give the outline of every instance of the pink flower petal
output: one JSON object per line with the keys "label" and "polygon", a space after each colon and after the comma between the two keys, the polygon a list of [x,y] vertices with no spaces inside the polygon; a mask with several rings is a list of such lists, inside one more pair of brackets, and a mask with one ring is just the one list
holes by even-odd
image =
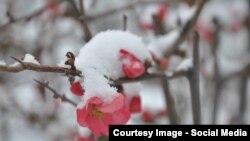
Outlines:
{"label": "pink flower petal", "polygon": [[102,118],[99,118],[87,117],[88,128],[92,131],[94,135],[98,137],[104,135],[108,135],[108,125],[103,122]]}
{"label": "pink flower petal", "polygon": [[115,97],[111,103],[100,107],[98,107],[98,111],[99,110],[104,113],[112,113],[120,109],[124,104],[124,96],[121,94],[120,94],[116,97]]}
{"label": "pink flower petal", "polygon": [[139,96],[135,96],[131,98],[133,99],[130,100],[129,107],[129,111],[133,113],[136,113],[141,112],[141,100]]}
{"label": "pink flower petal", "polygon": [[84,108],[77,108],[76,112],[77,118],[77,123],[81,126],[86,127],[87,126],[87,122],[86,119],[88,115],[88,110],[87,112],[86,107],[82,107]]}
{"label": "pink flower petal", "polygon": [[127,122],[130,118],[131,115],[128,109],[127,109],[124,105],[121,109],[113,113],[111,113],[112,117],[111,121],[109,121],[110,123],[108,124],[123,124],[127,123]]}
{"label": "pink flower petal", "polygon": [[71,92],[76,95],[79,96],[80,96],[84,95],[84,90],[81,86],[79,81],[76,81],[78,82],[73,83],[70,88]]}

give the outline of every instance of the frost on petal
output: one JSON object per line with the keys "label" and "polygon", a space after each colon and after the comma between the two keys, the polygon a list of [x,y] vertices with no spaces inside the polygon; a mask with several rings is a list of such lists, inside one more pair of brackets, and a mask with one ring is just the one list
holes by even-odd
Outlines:
{"label": "frost on petal", "polygon": [[192,58],[190,58],[183,60],[180,64],[175,70],[178,71],[183,71],[181,70],[186,71],[189,69],[193,67]]}
{"label": "frost on petal", "polygon": [[23,62],[27,62],[36,64],[40,64],[39,63],[35,58],[35,57],[30,54],[26,54],[23,60]]}
{"label": "frost on petal", "polygon": [[84,94],[84,90],[81,85],[79,81],[76,82],[73,83],[73,85],[72,83],[70,89],[72,93],[78,96],[83,96]]}

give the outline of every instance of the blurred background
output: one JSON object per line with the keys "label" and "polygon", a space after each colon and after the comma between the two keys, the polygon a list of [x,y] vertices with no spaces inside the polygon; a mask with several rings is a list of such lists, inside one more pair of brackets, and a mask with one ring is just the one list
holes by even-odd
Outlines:
{"label": "blurred background", "polygon": [[[200,33],[200,78],[201,100],[202,124],[250,124],[250,94],[249,71],[245,69],[250,62],[250,0],[209,0],[205,5],[194,27]],[[16,73],[0,72],[0,141],[76,141],[93,140],[91,133],[86,129],[78,129],[76,119],[75,108],[67,103],[63,103],[58,99],[54,99],[51,93],[35,83],[33,79],[49,81],[51,86],[61,93],[65,94],[70,98],[78,102],[79,98],[71,94],[68,79],[60,74],[52,73],[42,73],[27,71]],[[86,37],[79,16],[79,0],[0,0],[0,65],[16,63],[10,56],[21,58],[27,53],[32,54],[41,64],[58,65],[65,58],[65,54],[70,51],[77,55],[80,49],[86,42]],[[126,29],[142,38],[146,45],[164,46],[168,47],[169,35],[172,31],[182,28],[194,14],[195,0],[83,0],[89,27],[93,36],[98,33],[110,29],[124,30],[124,17],[126,17]],[[136,85],[141,88],[139,91],[135,90],[141,97],[142,112],[133,114],[128,124],[171,124],[161,83],[157,80],[148,80],[140,83],[128,85]],[[177,115],[179,124],[193,124],[189,83],[186,78],[169,79],[170,91]],[[189,36],[180,45],[180,53],[173,54],[167,59],[166,72],[170,72],[176,69],[181,62],[192,55],[192,43]],[[161,30],[156,32],[152,15],[158,16],[161,24]]]}

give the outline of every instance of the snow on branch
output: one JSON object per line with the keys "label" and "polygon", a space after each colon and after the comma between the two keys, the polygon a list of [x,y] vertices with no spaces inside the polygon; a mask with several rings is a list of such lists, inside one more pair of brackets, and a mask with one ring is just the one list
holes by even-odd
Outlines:
{"label": "snow on branch", "polygon": [[192,30],[195,25],[196,22],[205,4],[208,0],[201,0],[196,2],[198,3],[197,6],[196,10],[193,15],[193,16],[183,27],[181,31],[180,35],[175,41],[171,47],[172,48],[170,48],[165,52],[165,56],[167,57],[174,53],[177,50],[179,45],[185,40],[188,35]]}

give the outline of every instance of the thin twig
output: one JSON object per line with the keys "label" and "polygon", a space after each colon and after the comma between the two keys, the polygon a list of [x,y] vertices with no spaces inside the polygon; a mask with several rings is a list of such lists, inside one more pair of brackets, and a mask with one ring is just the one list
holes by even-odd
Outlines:
{"label": "thin twig", "polygon": [[[51,4],[48,4],[46,5],[41,8],[30,14],[19,18],[15,18],[12,16],[11,15],[11,20],[8,20],[10,21],[0,26],[0,31],[7,28],[9,26],[14,23],[20,22],[23,21],[27,21],[37,16],[38,16],[44,12],[50,5]],[[56,0],[58,1],[54,1],[57,2],[59,4],[64,1],[62,0]]]}
{"label": "thin twig", "polygon": [[164,26],[162,21],[160,21],[159,16],[158,18],[157,14],[153,14],[155,15],[152,15],[153,23],[154,34],[157,36],[158,35],[164,35],[165,33],[165,31]]}
{"label": "thin twig", "polygon": [[177,124],[179,123],[179,119],[176,111],[175,104],[174,100],[171,94],[169,89],[168,78],[164,77],[162,79],[162,84],[164,92],[165,99],[166,103],[166,110],[168,110],[169,114],[170,123],[173,124]]}
{"label": "thin twig", "polygon": [[164,73],[157,73],[149,74],[145,74],[139,77],[132,79],[126,78],[122,78],[114,81],[113,84],[115,85],[119,85],[125,83],[135,82],[147,80],[152,79],[159,79],[163,78],[172,79],[180,77],[185,76],[187,72],[182,70],[180,71],[175,71],[170,75],[168,75]]}
{"label": "thin twig", "polygon": [[126,31],[127,29],[127,15],[125,13],[123,16],[123,30]]}
{"label": "thin twig", "polygon": [[200,93],[199,76],[200,63],[199,60],[199,36],[198,32],[194,32],[193,43],[194,41],[193,50],[193,68],[190,70],[189,71],[188,77],[191,93],[191,100],[193,115],[193,120],[194,124],[201,124],[201,110],[200,97]]}
{"label": "thin twig", "polygon": [[225,81],[221,81],[220,69],[219,65],[218,48],[219,48],[220,36],[221,26],[218,18],[214,17],[212,21],[212,24],[213,22],[215,28],[213,32],[212,52],[214,59],[214,75],[213,80],[215,85],[213,97],[212,102],[213,111],[212,112],[212,124],[215,124],[216,122],[217,114],[218,112],[219,100],[221,96],[222,86],[223,88],[223,82]]}
{"label": "thin twig", "polygon": [[88,21],[86,15],[84,4],[83,0],[79,0],[80,6],[80,15],[81,13],[80,19],[82,23],[82,26],[84,30],[85,40],[87,43],[92,37],[92,33],[91,35],[90,29],[88,23]]}
{"label": "thin twig", "polygon": [[167,57],[171,55],[177,50],[179,46],[186,38],[192,30],[193,29],[198,18],[205,4],[208,0],[198,0],[197,2],[198,4],[196,5],[198,5],[196,10],[193,16],[184,26],[181,31],[180,36],[176,39],[171,48],[170,48],[165,52],[165,56]]}
{"label": "thin twig", "polygon": [[145,4],[160,3],[166,3],[166,0],[138,0],[133,2],[132,2],[124,6],[114,8],[103,12],[95,15],[90,15],[86,16],[89,18],[87,19],[91,21],[93,20],[97,20],[102,18],[106,18],[108,16],[116,13],[121,12],[125,10],[130,9],[141,4]]}
{"label": "thin twig", "polygon": [[55,90],[51,87],[50,87],[48,83],[44,83],[40,81],[34,79],[34,81],[38,83],[40,85],[48,89],[54,94],[54,98],[59,98],[64,102],[66,102],[74,106],[75,108],[77,105],[77,103],[72,100],[68,98],[63,94],[60,94]]}

